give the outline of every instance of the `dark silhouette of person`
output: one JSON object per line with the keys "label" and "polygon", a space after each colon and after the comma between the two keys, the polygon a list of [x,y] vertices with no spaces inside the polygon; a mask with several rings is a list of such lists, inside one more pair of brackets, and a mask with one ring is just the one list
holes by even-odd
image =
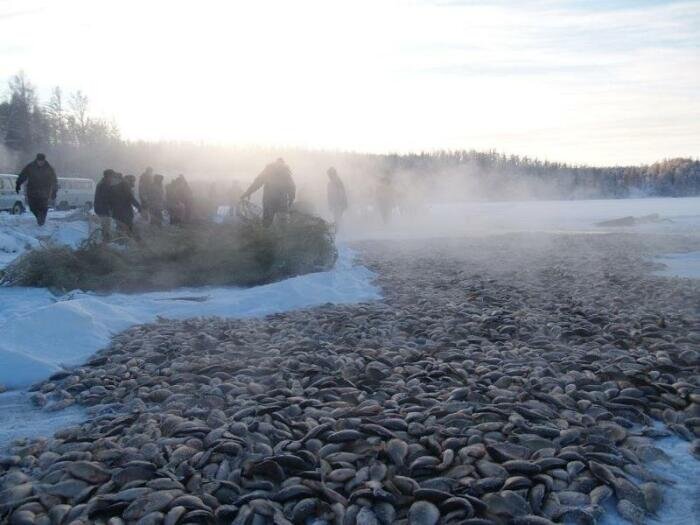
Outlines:
{"label": "dark silhouette of person", "polygon": [[296,187],[293,180],[291,171],[283,159],[278,158],[275,162],[267,165],[241,197],[241,200],[246,200],[255,192],[262,187],[263,189],[263,225],[268,228],[273,222],[274,218],[277,214],[287,212],[294,201],[296,192]]}
{"label": "dark silhouette of person", "polygon": [[162,226],[163,216],[163,212],[165,208],[165,190],[163,184],[164,175],[157,174],[153,176],[153,180],[149,197],[150,215],[150,224],[156,226]]}
{"label": "dark silhouette of person", "polygon": [[26,190],[27,203],[31,211],[35,217],[39,226],[44,226],[50,201],[55,200],[58,187],[57,178],[53,167],[46,161],[46,157],[42,152],[36,155],[35,160],[26,165],[21,172],[16,182],[16,191],[19,195],[22,184],[27,183]]}
{"label": "dark silhouette of person", "polygon": [[166,188],[166,200],[171,224],[176,225],[180,225],[189,223],[192,217],[193,195],[191,190],[183,174],[181,174],[174,180],[169,183]]}
{"label": "dark silhouette of person", "polygon": [[95,214],[100,218],[100,226],[103,242],[109,242],[111,238],[112,202],[111,194],[113,189],[113,182],[115,174],[113,169],[108,169],[103,172],[103,177],[97,184],[93,201]]}
{"label": "dark silhouette of person", "polygon": [[228,198],[226,203],[228,204],[230,208],[229,212],[232,216],[236,215],[238,211],[242,195],[243,195],[243,190],[238,180],[235,179],[231,181],[231,184],[228,190]]}
{"label": "dark silhouette of person", "polygon": [[334,167],[330,167],[327,171],[328,178],[327,193],[328,206],[334,218],[334,222],[336,229],[339,227],[342,217],[348,206],[347,194],[343,183]]}
{"label": "dark silhouette of person", "polygon": [[138,183],[138,199],[141,205],[143,219],[148,221],[151,208],[150,202],[153,184],[153,170],[151,167],[147,167],[145,171],[140,175]]}
{"label": "dark silhouette of person", "polygon": [[112,216],[117,222],[117,227],[119,231],[131,236],[136,236],[133,223],[134,217],[134,208],[140,211],[141,206],[134,196],[133,190],[135,183],[135,177],[131,175],[118,178],[112,186],[110,197]]}

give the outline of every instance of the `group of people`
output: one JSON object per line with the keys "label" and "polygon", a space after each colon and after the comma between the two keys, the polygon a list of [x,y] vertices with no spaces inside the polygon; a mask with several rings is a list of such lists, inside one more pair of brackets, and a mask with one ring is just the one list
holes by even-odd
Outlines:
{"label": "group of people", "polygon": [[108,241],[111,237],[111,228],[112,220],[116,221],[117,229],[121,234],[137,237],[134,227],[134,209],[138,210],[144,221],[158,227],[163,225],[165,211],[167,210],[170,224],[179,225],[189,223],[192,218],[193,197],[189,186],[184,176],[180,175],[164,187],[164,176],[153,173],[153,169],[149,167],[138,179],[138,200],[134,193],[136,186],[136,178],[132,175],[125,176],[111,169],[104,170],[103,176],[96,188],[94,202],[94,212],[100,219],[103,240]]}
{"label": "group of people", "polygon": [[100,219],[102,237],[105,242],[111,240],[112,224],[112,218],[116,223],[119,234],[135,235],[133,223],[134,219],[134,207],[141,212],[142,206],[134,196],[135,177],[131,175],[125,176],[111,169],[103,171],[103,178],[97,183],[93,204],[95,213]]}
{"label": "group of people", "polygon": [[[99,218],[103,239],[108,242],[112,237],[112,220],[115,224],[120,235],[136,236],[134,225],[135,209],[144,220],[155,226],[162,226],[165,210],[172,225],[184,225],[194,220],[194,200],[192,192],[183,174],[164,186],[164,176],[154,173],[149,166],[139,178],[137,185],[135,176],[122,174],[112,169],[106,169],[96,187],[93,203],[95,213]],[[262,222],[265,227],[272,225],[276,217],[291,211],[296,195],[296,189],[291,170],[284,160],[280,158],[265,167],[239,199],[242,203],[248,201],[253,194],[262,188]],[[39,225],[44,225],[50,202],[55,199],[58,186],[55,172],[42,153],[22,170],[16,184],[17,193],[26,181],[27,202]],[[328,180],[327,195],[329,208],[337,228],[348,206],[346,190],[335,168],[331,167],[327,172]]]}
{"label": "group of people", "polygon": [[153,169],[149,166],[139,178],[138,185],[138,198],[141,204],[141,215],[145,221],[160,227],[163,223],[163,212],[167,210],[170,223],[178,225],[185,224],[191,221],[193,216],[193,194],[183,174],[164,186],[164,179],[163,175],[153,173]]}

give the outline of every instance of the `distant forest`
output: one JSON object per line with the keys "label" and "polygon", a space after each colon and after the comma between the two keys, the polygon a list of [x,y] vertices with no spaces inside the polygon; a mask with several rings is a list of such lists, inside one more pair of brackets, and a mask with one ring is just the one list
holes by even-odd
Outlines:
{"label": "distant forest", "polygon": [[335,165],[340,172],[356,183],[373,177],[386,176],[416,184],[427,191],[442,186],[460,189],[445,193],[451,198],[473,197],[491,199],[528,198],[615,198],[649,196],[700,196],[700,161],[686,158],[667,159],[650,165],[601,168],[571,165],[503,154],[493,151],[444,151],[415,154],[393,154],[383,155],[343,152],[242,148],[193,143],[127,141],[121,138],[119,128],[115,122],[91,116],[88,97],[79,91],[66,96],[60,88],[54,88],[48,101],[40,101],[33,86],[22,72],[10,79],[6,96],[0,99],[0,173],[15,173],[38,152],[44,152],[60,176],[98,177],[106,167],[137,175],[149,164],[158,172],[171,176],[183,173],[194,179],[236,178],[249,180],[268,162],[283,155],[297,174],[322,174],[327,166]]}

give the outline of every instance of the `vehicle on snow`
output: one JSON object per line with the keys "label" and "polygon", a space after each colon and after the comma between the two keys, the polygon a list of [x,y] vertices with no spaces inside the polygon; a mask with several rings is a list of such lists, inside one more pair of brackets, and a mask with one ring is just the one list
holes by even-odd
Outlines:
{"label": "vehicle on snow", "polygon": [[83,207],[87,210],[92,208],[95,189],[95,183],[92,179],[82,178],[72,178],[58,177],[58,188],[55,201],[52,205],[58,210],[64,210]]}
{"label": "vehicle on snow", "polygon": [[19,214],[25,212],[26,206],[24,195],[16,193],[16,181],[18,177],[12,174],[0,174],[0,211],[9,211],[13,214]]}
{"label": "vehicle on snow", "polygon": [[[58,187],[55,201],[50,205],[58,210],[65,210],[83,207],[88,210],[92,208],[95,189],[95,182],[91,179],[58,177]],[[18,176],[11,174],[0,174],[0,211],[8,211],[14,214],[21,214],[27,209],[26,198],[23,192],[19,194],[16,193],[16,183]]]}

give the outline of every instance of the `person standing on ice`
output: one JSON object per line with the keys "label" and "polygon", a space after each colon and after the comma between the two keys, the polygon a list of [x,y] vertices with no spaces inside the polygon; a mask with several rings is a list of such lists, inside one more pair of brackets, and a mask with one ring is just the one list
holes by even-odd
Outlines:
{"label": "person standing on ice", "polygon": [[103,242],[109,242],[111,238],[111,223],[112,219],[111,198],[112,187],[115,173],[113,169],[108,169],[103,172],[103,178],[97,183],[93,201],[95,214],[100,218],[100,228]]}
{"label": "person standing on ice", "polygon": [[348,207],[348,203],[346,191],[343,183],[334,167],[330,167],[327,171],[328,178],[327,193],[328,206],[334,218],[334,223],[337,232],[344,213]]}
{"label": "person standing on ice", "polygon": [[42,152],[36,155],[35,160],[29,163],[21,172],[16,182],[16,191],[19,195],[22,184],[27,183],[26,192],[28,206],[35,217],[39,226],[43,226],[45,223],[50,200],[55,200],[58,187],[57,178],[53,167],[46,161],[46,157]]}
{"label": "person standing on ice", "polygon": [[263,225],[267,227],[271,226],[276,215],[282,213],[288,212],[295,198],[296,190],[291,171],[282,158],[278,158],[275,162],[267,165],[241,197],[241,201],[246,200],[255,192],[262,187],[263,191]]}

